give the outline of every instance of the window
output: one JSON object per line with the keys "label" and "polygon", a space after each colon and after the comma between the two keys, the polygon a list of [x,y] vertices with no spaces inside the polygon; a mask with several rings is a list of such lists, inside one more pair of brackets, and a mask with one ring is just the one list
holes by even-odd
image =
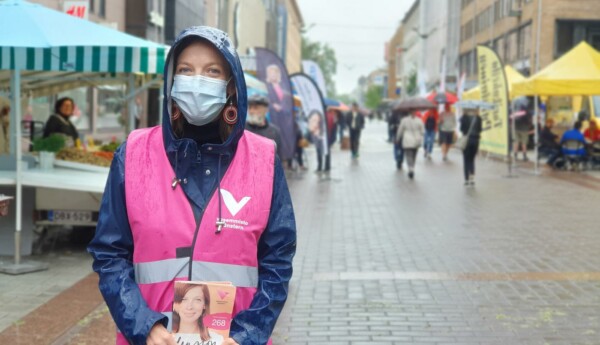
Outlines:
{"label": "window", "polygon": [[532,33],[532,28],[530,23],[519,30],[519,47],[520,45],[519,54],[519,58],[529,58],[531,55],[531,49],[532,39],[531,37]]}
{"label": "window", "polygon": [[89,12],[94,13],[95,11],[95,0],[89,0]]}
{"label": "window", "polygon": [[473,35],[473,20],[471,20],[467,22],[465,26],[465,30],[464,39],[466,40],[472,37]]}
{"label": "window", "polygon": [[495,44],[496,48],[496,51],[502,62],[504,63],[506,59],[505,52],[505,40],[502,36],[501,38],[497,39]]}
{"label": "window", "polygon": [[125,98],[125,85],[105,85],[97,87],[97,110],[96,128],[100,130],[118,128],[122,127],[124,122],[123,113],[127,106]]}
{"label": "window", "polygon": [[512,63],[516,61],[518,57],[518,34],[515,30],[515,32],[510,33],[507,38],[506,51],[506,62],[508,63]]}
{"label": "window", "polygon": [[97,0],[99,1],[98,6],[98,16],[103,17],[105,17],[106,13],[105,12],[106,8],[105,4],[106,6],[105,0]]}

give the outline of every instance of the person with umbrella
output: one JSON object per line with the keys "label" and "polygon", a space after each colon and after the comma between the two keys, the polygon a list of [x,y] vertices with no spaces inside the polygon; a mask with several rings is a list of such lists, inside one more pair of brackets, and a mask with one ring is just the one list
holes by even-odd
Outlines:
{"label": "person with umbrella", "polygon": [[445,104],[444,111],[440,114],[439,127],[439,140],[442,151],[443,161],[448,161],[448,153],[451,146],[454,140],[455,130],[456,130],[457,122],[455,114],[451,112],[448,104]]}
{"label": "person with umbrella", "polygon": [[410,115],[403,118],[400,123],[396,136],[397,142],[402,145],[402,149],[408,166],[408,177],[413,180],[414,176],[414,169],[416,161],[418,149],[422,145],[425,128],[422,120],[417,114],[417,110],[415,107],[410,113]]}

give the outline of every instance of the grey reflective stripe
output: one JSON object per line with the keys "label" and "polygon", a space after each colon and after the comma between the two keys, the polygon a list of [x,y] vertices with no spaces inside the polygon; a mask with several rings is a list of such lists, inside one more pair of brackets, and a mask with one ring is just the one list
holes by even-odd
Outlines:
{"label": "grey reflective stripe", "polygon": [[135,276],[136,282],[139,284],[149,284],[170,281],[176,278],[186,278],[188,275],[188,267],[189,259],[185,258],[179,258],[175,259],[169,259],[151,262],[139,263],[134,264]]}
{"label": "grey reflective stripe", "polygon": [[[250,287],[255,288],[258,284],[258,271],[257,267],[198,261],[194,261],[193,265],[192,280],[203,281],[226,281],[230,282],[237,287]],[[189,259],[183,258],[177,259],[169,259],[151,262],[141,263],[134,264],[136,282],[139,284],[150,284],[171,281],[176,278],[187,278],[188,272],[188,265]]]}
{"label": "grey reflective stripe", "polygon": [[193,261],[192,280],[207,281],[228,281],[237,287],[249,287],[254,288],[258,286],[258,267],[253,267],[218,263]]}

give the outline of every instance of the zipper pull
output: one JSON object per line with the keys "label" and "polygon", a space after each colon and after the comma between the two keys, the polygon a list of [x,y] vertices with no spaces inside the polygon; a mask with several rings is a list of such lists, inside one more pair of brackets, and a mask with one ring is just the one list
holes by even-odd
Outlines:
{"label": "zipper pull", "polygon": [[216,225],[217,228],[216,229],[215,234],[220,234],[224,225],[227,224],[224,221],[219,218],[217,218]]}
{"label": "zipper pull", "polygon": [[177,185],[181,183],[181,179],[179,179],[176,177],[175,176],[172,180],[172,182],[171,186],[173,190],[177,187]]}

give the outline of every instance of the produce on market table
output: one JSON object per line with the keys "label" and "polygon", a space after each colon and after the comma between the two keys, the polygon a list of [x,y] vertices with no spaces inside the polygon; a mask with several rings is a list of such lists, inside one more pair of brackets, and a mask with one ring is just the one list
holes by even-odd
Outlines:
{"label": "produce on market table", "polygon": [[100,149],[101,151],[108,152],[115,152],[116,150],[120,145],[120,143],[118,142],[112,142],[101,146]]}
{"label": "produce on market table", "polygon": [[108,152],[95,152],[95,153],[79,150],[75,148],[66,148],[56,153],[56,159],[74,162],[99,166],[105,167],[109,167],[111,165],[112,157]]}

